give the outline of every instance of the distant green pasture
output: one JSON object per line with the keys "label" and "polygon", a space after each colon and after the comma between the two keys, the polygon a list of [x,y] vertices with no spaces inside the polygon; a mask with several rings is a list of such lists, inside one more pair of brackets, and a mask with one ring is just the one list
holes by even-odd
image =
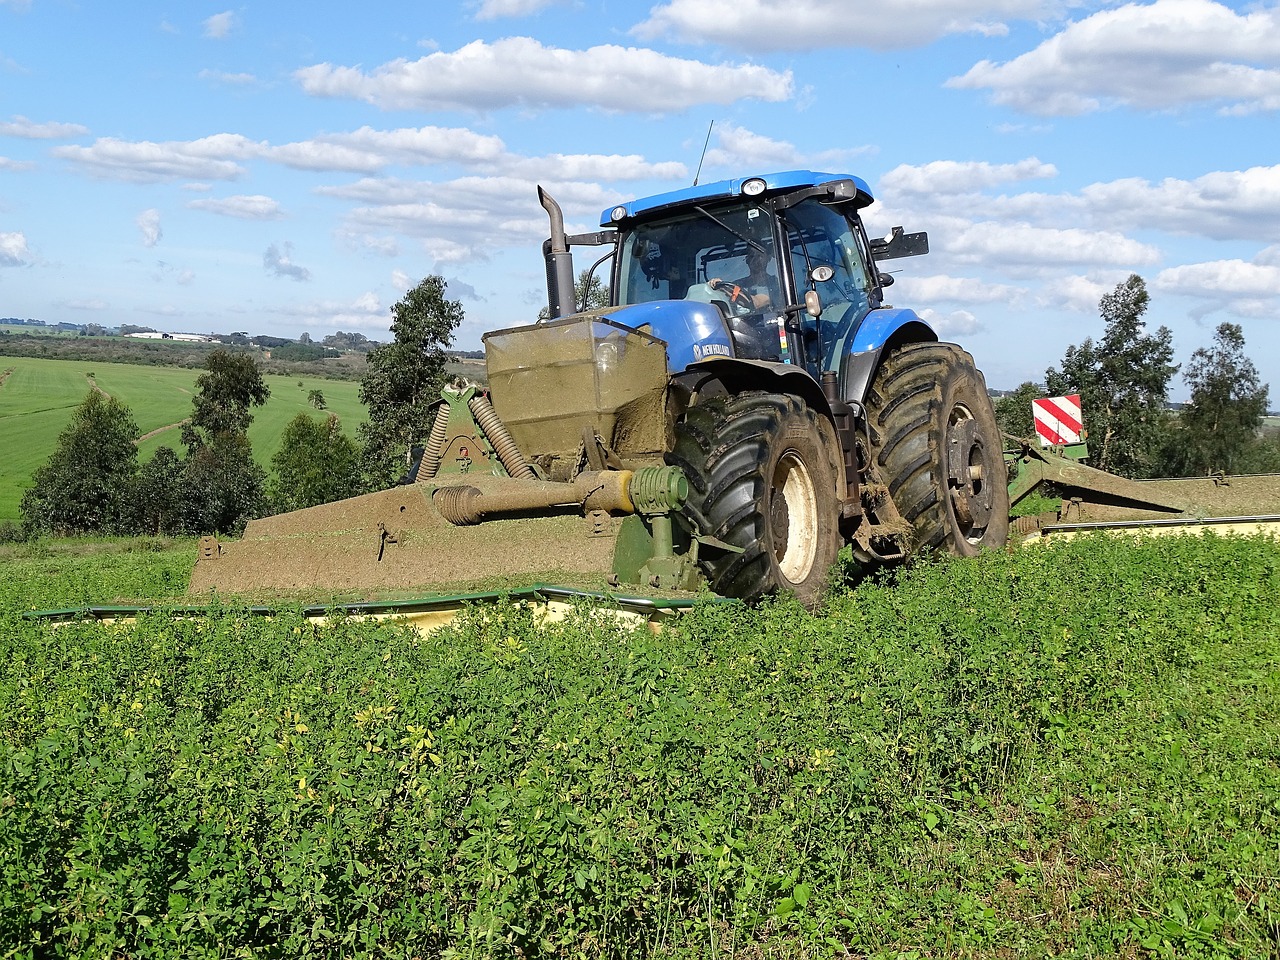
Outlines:
{"label": "distant green pasture", "polygon": [[15,334],[23,334],[70,337],[79,335],[77,331],[68,331],[60,330],[55,327],[45,327],[16,324],[0,324],[0,331]]}
{"label": "distant green pasture", "polygon": [[[91,390],[90,375],[99,388],[130,407],[142,435],[161,430],[139,445],[140,460],[145,463],[161,445],[182,451],[179,423],[189,416],[198,370],[82,361],[0,357],[0,374],[11,371],[0,388],[0,521],[18,519],[21,494],[30,485],[32,473],[48,459],[73,412]],[[288,422],[301,411],[318,417],[336,413],[350,435],[366,414],[358,398],[359,383],[303,377],[266,376],[272,394],[266,406],[256,409],[249,434],[256,458],[268,469]],[[328,408],[319,412],[307,402],[311,390],[321,390]]]}

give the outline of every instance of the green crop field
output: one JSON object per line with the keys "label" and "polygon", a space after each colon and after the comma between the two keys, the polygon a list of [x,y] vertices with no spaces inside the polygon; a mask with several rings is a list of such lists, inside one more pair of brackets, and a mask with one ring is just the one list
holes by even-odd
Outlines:
{"label": "green crop field", "polygon": [[0,946],[5,957],[98,957],[819,958],[1266,958],[1280,954],[1280,543],[1271,538],[1169,537],[1142,541],[1096,535],[969,560],[926,563],[834,590],[816,615],[790,602],[702,605],[653,634],[591,615],[539,627],[528,611],[509,605],[476,612],[424,638],[400,624],[337,618],[319,627],[286,610],[271,620],[226,608],[198,617],[152,612],[135,625],[29,621],[24,609],[181,595],[192,545],[144,541],[25,545],[0,552]]}
{"label": "green crop field", "polygon": [[[0,460],[0,521],[19,519],[19,502],[35,470],[47,460],[73,411],[96,383],[97,388],[129,405],[143,435],[155,433],[139,444],[140,459],[145,462],[160,445],[182,450],[178,424],[189,415],[197,371],[173,367],[0,357],[0,376],[8,372],[0,388]],[[345,430],[352,435],[365,414],[356,382],[268,375],[264,378],[272,393],[266,406],[256,409],[249,433],[256,459],[267,468],[288,423],[299,411],[320,417],[332,412],[340,416]],[[328,408],[319,412],[306,401],[312,389],[321,390]]]}

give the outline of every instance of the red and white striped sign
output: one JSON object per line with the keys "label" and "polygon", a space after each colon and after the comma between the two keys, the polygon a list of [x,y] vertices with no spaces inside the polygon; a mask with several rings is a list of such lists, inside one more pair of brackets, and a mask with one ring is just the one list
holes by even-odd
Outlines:
{"label": "red and white striped sign", "polygon": [[1080,395],[1070,395],[1063,397],[1042,398],[1033,400],[1033,413],[1035,428],[1043,446],[1057,445],[1080,442],[1082,438],[1082,415]]}

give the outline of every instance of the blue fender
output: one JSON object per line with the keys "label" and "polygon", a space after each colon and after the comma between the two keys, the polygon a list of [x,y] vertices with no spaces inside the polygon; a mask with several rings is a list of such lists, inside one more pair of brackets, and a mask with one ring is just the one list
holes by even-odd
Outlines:
{"label": "blue fender", "polygon": [[882,352],[891,343],[896,346],[907,343],[937,342],[939,338],[934,330],[911,309],[901,308],[881,308],[869,312],[855,332],[847,350],[841,360],[840,377],[846,402],[861,404],[877,369]]}
{"label": "blue fender", "polygon": [[870,311],[857,328],[848,353],[861,353],[882,348],[896,332],[910,325],[918,325],[928,332],[928,337],[913,337],[911,343],[920,339],[937,340],[937,335],[927,323],[918,316],[914,310],[903,308],[882,308]]}

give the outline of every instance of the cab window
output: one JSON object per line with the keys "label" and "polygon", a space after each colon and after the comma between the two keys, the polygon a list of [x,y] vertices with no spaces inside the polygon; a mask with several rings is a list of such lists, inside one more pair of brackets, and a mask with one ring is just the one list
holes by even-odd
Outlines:
{"label": "cab window", "polygon": [[[842,319],[852,313],[855,317],[869,310],[872,280],[857,234],[851,223],[835,209],[816,200],[809,200],[788,211],[786,215],[792,269],[799,295],[810,289],[816,290],[823,305],[822,322],[828,323]],[[834,272],[829,280],[816,282],[811,279],[813,268],[827,265]]]}

